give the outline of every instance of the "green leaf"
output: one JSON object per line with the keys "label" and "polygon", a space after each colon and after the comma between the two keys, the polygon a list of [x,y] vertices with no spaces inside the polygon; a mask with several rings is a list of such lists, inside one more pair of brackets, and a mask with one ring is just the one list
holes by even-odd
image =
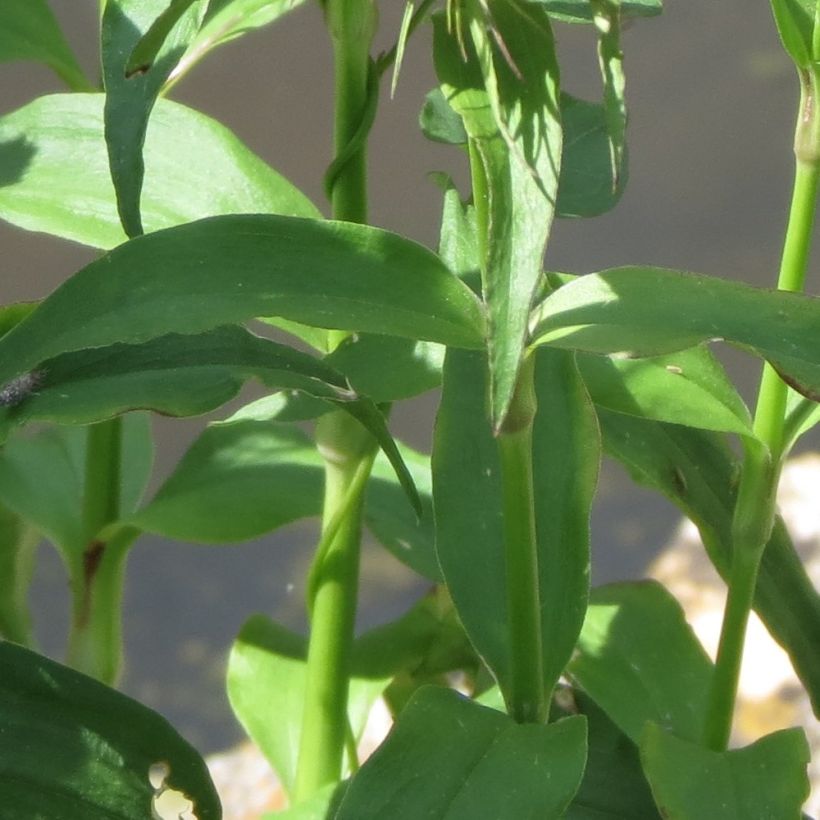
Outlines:
{"label": "green leaf", "polygon": [[454,145],[466,145],[469,139],[461,117],[456,113],[448,102],[441,88],[435,88],[428,93],[419,116],[419,124],[424,135],[432,141]]}
{"label": "green leaf", "polygon": [[749,411],[727,377],[725,371],[706,347],[700,346],[664,356],[640,359],[617,359],[589,354],[578,354],[578,364],[586,385],[595,404],[612,411],[705,429],[753,436]]}
{"label": "green leaf", "polygon": [[[529,0],[530,2],[543,4],[552,18],[563,22],[576,23],[593,23],[593,7],[590,0]],[[662,12],[661,0],[621,0],[621,17],[625,19],[656,16]]]}
{"label": "green leaf", "polygon": [[[305,684],[307,672],[305,661],[307,646],[305,639],[261,615],[254,615],[244,625],[232,648],[228,664],[227,688],[232,709],[250,736],[258,745],[277,773],[286,791],[291,792],[295,777],[300,731],[303,717]],[[354,676],[350,682],[348,713],[354,737],[360,738],[370,709],[387,684],[387,679],[367,679]]]}
{"label": "green leaf", "polygon": [[152,66],[173,29],[193,3],[198,0],[170,0],[170,4],[161,12],[135,46],[128,59],[125,69],[125,75],[130,79],[133,75],[147,72]]}
{"label": "green leaf", "polygon": [[764,289],[716,278],[651,267],[625,267],[579,277],[551,294],[535,309],[533,337],[536,343],[601,353],[620,353],[635,357],[663,354],[692,347],[705,341],[722,340],[753,349],[759,355],[769,360],[791,386],[809,397],[820,396],[820,361],[815,340],[820,329],[820,299],[800,294]]}
{"label": "green leaf", "polygon": [[[127,239],[119,221],[103,135],[103,94],[64,94],[42,97],[0,119],[0,174],[6,182],[0,189],[0,217],[22,228],[41,231],[99,248],[111,248]],[[158,100],[149,125],[144,146],[145,178],[141,206],[145,230],[149,232],[210,216],[229,213],[275,213],[316,218],[321,215],[305,196],[255,155],[224,126],[202,114],[172,101]]]}
{"label": "green leaf", "polygon": [[211,0],[202,25],[189,44],[187,49],[169,78],[168,83],[173,84],[213,49],[258,28],[274,22],[287,13],[303,4],[306,0]]}
{"label": "green leaf", "polygon": [[44,62],[72,89],[86,91],[92,89],[65,38],[57,21],[46,0],[4,0],[0,6],[0,62],[20,60]]}
{"label": "green leaf", "polygon": [[588,612],[578,642],[578,652],[569,665],[568,672],[633,742],[638,743],[647,721],[654,721],[685,738],[700,739],[712,670],[711,662],[686,622],[679,604],[662,586],[654,582],[612,584],[592,591]]}
{"label": "green leaf", "polygon": [[30,645],[32,641],[31,618],[28,602],[28,594],[34,569],[36,548],[40,540],[40,534],[32,525],[4,505],[0,503],[0,637],[22,645]]}
{"label": "green leaf", "polygon": [[817,57],[813,44],[816,25],[816,0],[771,0],[772,9],[777,27],[785,50],[800,69],[808,69]]}
{"label": "green leaf", "polygon": [[64,354],[43,362],[35,390],[12,406],[0,409],[0,435],[13,425],[37,421],[50,421],[65,424],[82,424],[109,418],[132,409],[150,409],[172,416],[196,415],[214,409],[236,395],[245,380],[255,377],[272,389],[296,389],[337,404],[356,404],[357,397],[346,386],[343,376],[311,356],[254,335],[240,327],[229,325],[201,334],[187,335],[169,334],[138,345],[118,344]]}
{"label": "green leaf", "polygon": [[60,353],[121,342],[138,343],[169,333],[195,334],[218,326],[267,314],[278,314],[308,324],[382,333],[458,345],[481,346],[483,335],[483,310],[469,289],[451,274],[437,256],[415,243],[379,229],[347,223],[274,216],[250,215],[217,217],[161,231],[127,243],[78,272],[41,303],[37,309],[0,340],[0,385]]}
{"label": "green leaf", "polygon": [[820,405],[816,402],[806,398],[790,388],[788,392],[785,423],[783,434],[782,452],[784,457],[789,453],[801,436],[810,430],[820,422]]}
{"label": "green leaf", "polygon": [[646,728],[641,743],[641,757],[657,803],[664,818],[671,820],[700,820],[707,817],[716,820],[769,820],[773,818],[797,818],[801,816],[800,807],[809,795],[809,784],[806,769],[810,756],[808,744],[802,729],[788,729],[765,736],[748,747],[721,752],[706,749],[699,745],[670,735],[656,724],[650,723]]}
{"label": "green leaf", "polygon": [[[4,504],[32,525],[59,549],[69,568],[81,573],[82,556],[88,543],[97,533],[87,532],[82,519],[82,504],[85,470],[87,428],[65,427],[43,429],[30,438],[14,437],[0,451],[0,495]],[[122,508],[128,513],[138,501],[149,478],[152,464],[152,451],[148,421],[142,414],[130,414],[123,419],[121,463],[120,467]]]}
{"label": "green leaf", "polygon": [[469,29],[472,40],[464,55],[458,32],[449,32],[445,16],[434,17],[434,55],[440,86],[447,101],[461,117],[470,140],[475,196],[481,207],[478,223],[486,226],[487,235],[480,238],[483,294],[488,306],[492,420],[496,429],[501,425],[510,403],[524,348],[529,311],[541,277],[542,263],[554,212],[561,155],[561,131],[558,94],[558,69],[548,17],[540,8],[509,0],[494,3],[490,23],[482,15],[470,18]]}
{"label": "green leaf", "polygon": [[563,127],[563,148],[556,209],[556,214],[561,217],[594,217],[613,209],[620,199],[627,181],[627,168],[626,145],[621,146],[619,173],[614,175],[607,125],[607,116],[603,105],[582,100],[562,92],[561,97],[561,115]]}
{"label": "green leaf", "polygon": [[411,340],[370,334],[355,334],[348,337],[330,354],[323,359],[325,363],[344,375],[354,390],[373,399],[377,403],[390,402],[413,397],[439,387],[441,380],[441,370],[444,358],[444,346],[428,342],[416,342]]}
{"label": "green leaf", "polygon": [[[697,525],[711,560],[724,579],[730,577],[731,529],[740,465],[723,437],[710,432],[615,414],[598,408],[606,452],[625,464],[635,481],[661,491]],[[755,594],[754,607],[772,635],[788,652],[797,673],[808,690],[816,714],[820,715],[820,660],[816,648],[820,643],[820,598],[793,546],[782,520],[778,517],[763,556]]]}
{"label": "green leaf", "polygon": [[198,820],[218,820],[221,816],[219,801],[202,757],[159,715],[131,699],[87,677],[13,644],[0,642],[0,664],[5,672],[0,679],[0,725],[4,737],[0,750],[0,786],[6,816],[18,818],[82,818],[86,820],[143,820],[151,816],[155,790],[149,780],[149,769],[156,764],[167,766],[166,786],[183,792],[193,803]]}
{"label": "green leaf", "polygon": [[385,742],[353,777],[334,820],[374,820],[388,817],[397,820],[417,820],[421,818],[456,820],[491,817],[495,820],[519,820],[523,817],[561,818],[580,782],[586,757],[586,721],[578,715],[549,725],[517,724],[499,712],[475,704],[449,689],[425,686],[411,699]]}
{"label": "green leaf", "polygon": [[306,799],[289,809],[263,814],[261,820],[326,820],[335,816],[336,811],[346,789],[348,781],[343,781],[339,783],[333,783],[323,787]]}
{"label": "green leaf", "polygon": [[[436,426],[433,453],[433,487],[438,553],[441,568],[467,633],[506,693],[509,684],[507,620],[499,455],[485,411],[486,358],[478,354],[449,350],[445,363],[444,390]],[[551,690],[572,652],[584,617],[589,578],[589,510],[596,482],[599,456],[597,423],[571,355],[541,357],[539,350],[535,379],[538,408],[533,431],[533,479],[538,503],[535,510],[541,601],[545,686]]]}
{"label": "green leaf", "polygon": [[573,693],[573,708],[586,717],[588,725],[588,758],[582,783],[565,815],[563,820],[661,820],[642,770],[637,746],[625,736],[596,704],[580,690]]}
{"label": "green leaf", "polygon": [[143,233],[140,209],[140,199],[144,176],[143,147],[149,116],[164,83],[198,30],[208,3],[204,0],[174,0],[174,7],[185,7],[183,12],[164,41],[154,62],[135,75],[127,73],[130,54],[155,21],[168,8],[168,0],[107,0],[103,12],[101,30],[102,73],[106,93],[104,111],[105,137],[118,211],[125,232],[130,238]]}
{"label": "green leaf", "polygon": [[439,253],[451,271],[467,282],[477,280],[480,267],[475,207],[471,204],[463,202],[451,178],[441,174],[437,181],[444,193],[439,243]]}

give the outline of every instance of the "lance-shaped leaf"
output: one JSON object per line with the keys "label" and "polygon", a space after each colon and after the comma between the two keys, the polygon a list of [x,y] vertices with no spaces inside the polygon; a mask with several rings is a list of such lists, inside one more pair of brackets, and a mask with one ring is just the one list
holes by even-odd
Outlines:
{"label": "lance-shaped leaf", "polygon": [[198,820],[220,820],[220,804],[203,759],[159,714],[94,680],[11,643],[0,643],[0,663],[5,671],[0,681],[0,726],[4,740],[0,747],[0,783],[5,811],[10,818],[83,818],[87,820],[143,820],[151,816],[156,790],[149,779],[150,768],[159,765],[166,770],[165,786],[183,792],[193,803]]}
{"label": "lance-shaped leaf", "polygon": [[639,359],[623,359],[587,354],[578,354],[579,368],[592,398],[597,406],[613,411],[655,420],[753,437],[751,418],[747,407],[732,385],[722,367],[704,345],[664,356]]}
{"label": "lance-shaped leaf", "polygon": [[49,66],[70,88],[78,90],[89,90],[90,86],[71,49],[64,37],[57,21],[46,0],[4,0],[0,6],[0,62],[21,60],[42,62]]}
{"label": "lance-shaped leaf", "polygon": [[216,217],[154,233],[122,245],[75,274],[0,340],[0,385],[61,353],[122,342],[137,343],[170,333],[192,334],[257,316],[275,314],[322,327],[366,331],[473,347],[483,344],[483,309],[468,288],[451,273],[434,253],[411,241],[382,230],[354,224],[276,216],[251,215]]}
{"label": "lance-shaped leaf", "polygon": [[5,506],[0,503],[0,637],[22,645],[30,645],[32,639],[31,628],[31,617],[28,602],[28,594],[34,570],[36,548],[40,540],[40,535],[34,526]]}
{"label": "lance-shaped leaf", "polygon": [[533,313],[533,337],[536,343],[600,353],[621,353],[631,356],[651,356],[689,348],[706,341],[723,340],[751,349],[769,361],[792,387],[810,397],[820,396],[820,356],[816,343],[820,327],[820,299],[800,294],[764,289],[716,278],[657,268],[626,267],[580,277],[549,295]]}
{"label": "lance-shaped leaf", "polygon": [[518,724],[500,712],[479,705],[448,689],[425,686],[413,697],[399,717],[388,738],[354,776],[335,816],[336,820],[375,820],[388,817],[398,820],[416,820],[420,817],[453,820],[490,816],[496,820],[518,820],[529,815],[548,820],[560,818],[579,786],[586,758],[586,720],[578,715],[548,725]]}
{"label": "lance-shaped leaf", "polygon": [[[725,580],[730,576],[731,529],[740,465],[723,437],[711,432],[638,418],[597,408],[606,451],[625,465],[635,480],[662,492],[698,526],[710,558]],[[793,546],[782,520],[777,518],[763,557],[755,593],[755,609],[773,636],[788,652],[797,673],[808,690],[816,714],[820,714],[820,659],[816,650],[820,642],[820,598]]]}
{"label": "lance-shaped leaf", "polygon": [[701,745],[676,737],[655,724],[649,723],[641,740],[641,758],[657,804],[664,818],[671,820],[700,820],[707,817],[717,820],[768,820],[772,818],[797,818],[801,816],[800,808],[809,795],[809,781],[805,770],[810,758],[808,743],[802,729],[789,729],[773,733],[744,748],[718,752],[706,749]]}
{"label": "lance-shaped leaf", "polygon": [[[261,615],[255,615],[245,623],[232,648],[228,664],[227,690],[232,710],[276,771],[286,791],[290,792],[294,784],[305,695],[307,642],[305,638],[290,631]],[[390,679],[361,677],[354,674],[350,682],[350,694],[348,702],[348,716],[354,737],[358,739],[362,733],[371,707]]]}
{"label": "lance-shaped leaf", "polygon": [[817,24],[817,8],[815,0],[771,0],[771,5],[778,30],[785,50],[800,69],[808,69],[817,57],[817,45],[815,44]]}
{"label": "lance-shaped leaf", "polygon": [[205,17],[199,30],[190,42],[184,54],[170,74],[167,83],[173,84],[213,49],[258,28],[272,23],[290,11],[304,4],[305,0],[211,0]]}
{"label": "lance-shaped leaf", "polygon": [[528,313],[541,276],[543,257],[555,209],[561,154],[561,131],[558,92],[558,69],[549,19],[541,8],[512,0],[493,3],[491,21],[475,9],[470,12],[469,38],[449,30],[444,16],[434,18],[434,55],[441,88],[448,103],[461,117],[470,140],[473,177],[481,237],[483,293],[488,306],[492,417],[495,428],[502,422],[510,402],[524,347]]}
{"label": "lance-shaped leaf", "polygon": [[144,171],[142,150],[149,116],[164,83],[198,30],[207,5],[206,0],[172,0],[172,10],[182,11],[167,18],[173,25],[152,63],[128,74],[128,64],[133,50],[157,19],[168,10],[168,0],[110,0],[105,6],[102,19],[101,42],[103,77],[106,94],[104,113],[105,133],[112,179],[116,193],[118,210],[125,233],[131,237],[144,233],[139,207]]}
{"label": "lance-shaped leaf", "polygon": [[[176,539],[206,543],[230,543],[256,537],[295,520],[321,515],[324,463],[313,442],[297,428],[248,419],[211,425],[197,438],[174,471],[147,505],[126,520],[128,524]],[[428,578],[439,578],[433,545],[429,463],[425,457],[402,445],[400,453],[422,498],[423,514],[420,521],[408,505],[391,466],[382,454],[376,459],[368,491],[364,522],[382,543],[402,561]]]}
{"label": "lance-shaped leaf", "polygon": [[[41,231],[99,248],[111,248],[127,239],[119,220],[103,133],[103,94],[64,94],[41,97],[0,119],[0,175],[5,183],[0,189],[0,217],[25,229]],[[295,216],[320,217],[318,210],[302,193],[255,155],[228,129],[205,115],[168,100],[159,100],[149,123],[144,147],[145,179],[142,195],[143,228],[148,232],[210,216],[231,213],[276,213]]]}
{"label": "lance-shaped leaf", "polygon": [[[473,643],[498,680],[503,692],[508,692],[509,668],[499,455],[486,413],[486,359],[479,354],[449,350],[445,362],[443,398],[437,420],[433,454],[433,489],[439,562],[461,619]],[[533,473],[541,607],[545,686],[551,690],[571,654],[584,617],[589,578],[589,510],[596,482],[599,456],[596,418],[571,355],[539,357],[535,378],[538,407],[533,429]]]}
{"label": "lance-shaped leaf", "polygon": [[610,585],[594,590],[578,643],[578,652],[568,667],[568,672],[633,742],[638,743],[647,721],[655,721],[682,737],[699,739],[712,673],[711,661],[686,622],[680,605],[662,586],[654,582]]}
{"label": "lance-shaped leaf", "polygon": [[[530,2],[543,3],[551,17],[563,22],[576,23],[593,23],[593,7],[590,0],[530,0]],[[621,15],[623,19],[627,19],[656,16],[662,12],[662,0],[621,0]]]}

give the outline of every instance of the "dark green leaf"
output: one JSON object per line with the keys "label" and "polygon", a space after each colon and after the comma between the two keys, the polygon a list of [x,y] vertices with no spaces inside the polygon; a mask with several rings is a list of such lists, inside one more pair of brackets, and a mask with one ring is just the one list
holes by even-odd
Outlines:
{"label": "dark green leaf", "polygon": [[766,736],[747,747],[720,753],[706,749],[698,744],[677,738],[654,723],[649,723],[641,740],[641,757],[657,803],[664,818],[675,820],[768,820],[800,817],[800,807],[810,793],[806,767],[810,759],[809,748],[803,731],[799,729],[784,730]]}
{"label": "dark green leaf", "polygon": [[621,197],[627,181],[627,162],[625,146],[622,151],[617,179],[613,174],[613,166],[607,129],[607,120],[604,105],[589,102],[561,93],[561,114],[563,129],[563,149],[556,210],[557,215],[563,217],[594,217],[614,208]]}
{"label": "dark green leaf", "polygon": [[432,141],[455,145],[466,145],[468,141],[468,136],[461,118],[448,102],[440,88],[435,88],[426,95],[424,104],[420,113],[419,124],[425,136]]}
{"label": "dark green leaf", "polygon": [[81,270],[43,301],[35,311],[0,340],[0,385],[60,353],[121,342],[138,343],[169,333],[192,334],[259,315],[277,314],[309,324],[401,336],[458,345],[481,346],[483,337],[483,310],[469,289],[451,274],[438,257],[419,245],[384,231],[355,224],[274,216],[251,215],[217,217],[161,231],[127,243]]}
{"label": "dark green leaf", "polygon": [[654,721],[684,737],[699,740],[712,672],[710,660],[687,624],[679,604],[662,586],[654,582],[612,584],[593,591],[578,645],[578,652],[569,665],[568,672],[633,742],[638,743],[647,721]]}
{"label": "dark green leaf", "polygon": [[492,420],[497,430],[507,412],[524,348],[529,311],[541,276],[543,258],[554,212],[561,155],[561,132],[558,93],[558,69],[548,16],[537,6],[525,6],[513,0],[502,0],[493,5],[491,22],[481,16],[468,22],[472,44],[463,49],[457,32],[449,32],[445,16],[434,17],[434,52],[438,79],[447,102],[461,117],[470,140],[474,182],[486,190],[474,192],[482,209],[477,222],[486,227],[487,235],[481,238],[483,293],[488,306]]}
{"label": "dark green leaf", "polygon": [[[286,791],[291,791],[295,776],[299,737],[303,716],[306,673],[306,640],[263,616],[256,614],[245,623],[232,648],[228,666],[228,695],[235,714],[250,736],[258,745],[276,771]],[[351,678],[348,713],[354,736],[360,737],[372,705],[387,684],[387,679],[366,679],[355,677]]]}
{"label": "dark green leaf", "polygon": [[89,91],[90,86],[62,33],[58,23],[46,0],[4,0],[0,6],[0,62],[19,60],[31,60],[46,63],[71,89]]}
{"label": "dark green leaf", "polygon": [[[660,491],[676,504],[698,527],[710,558],[724,579],[729,578],[731,529],[740,465],[723,438],[713,433],[611,413],[599,408],[605,450],[627,466],[635,480]],[[820,598],[797,554],[781,519],[777,518],[763,557],[755,595],[755,608],[772,635],[788,652],[797,673],[808,690],[816,714],[820,714],[820,660],[816,648],[820,643]]]}
{"label": "dark green leaf", "polygon": [[753,350],[770,361],[792,387],[810,397],[820,396],[820,358],[815,341],[820,330],[820,299],[800,294],[762,289],[727,280],[657,268],[626,267],[580,277],[551,294],[534,312],[536,343],[603,353],[619,352],[629,356],[649,356],[682,350],[706,341],[721,339]]}
{"label": "dark green leaf", "polygon": [[[509,682],[505,578],[499,456],[486,414],[486,360],[479,354],[450,350],[445,361],[444,391],[436,426],[433,460],[433,486],[439,563],[469,637],[506,692]],[[589,573],[588,530],[589,509],[597,478],[598,458],[598,433],[594,414],[571,356],[539,356],[535,378],[538,407],[533,434],[533,463],[542,619],[545,685],[551,689],[569,659],[584,617]]]}
{"label": "dark green leaf", "polygon": [[202,758],[163,718],[140,704],[94,680],[12,644],[0,642],[0,663],[4,671],[0,681],[0,724],[4,741],[0,747],[0,789],[3,795],[3,810],[8,818],[57,818],[91,820],[143,820],[151,816],[155,790],[149,780],[149,769],[157,763],[167,767],[166,785],[187,795],[199,820],[218,820],[221,816],[219,801]]}
{"label": "dark green leaf", "polygon": [[727,377],[725,372],[706,347],[701,346],[665,356],[640,359],[618,359],[588,354],[579,354],[578,361],[580,370],[595,405],[613,411],[673,423],[706,429],[752,436],[751,418],[747,408]]}
{"label": "dark green leaf", "polygon": [[[0,175],[5,183],[0,189],[0,217],[23,228],[45,232],[100,248],[111,248],[127,238],[120,225],[103,136],[103,94],[63,94],[40,98],[0,119]],[[168,100],[159,100],[151,118],[144,145],[145,181],[140,204],[144,226],[148,232],[206,217],[229,213],[275,213],[316,218],[321,215],[305,196],[255,155],[226,128],[205,115]]]}
{"label": "dark green leaf", "polygon": [[582,783],[565,815],[563,820],[661,820],[642,770],[637,746],[620,731],[594,702],[581,691],[573,692],[574,708],[588,720],[588,759]]}
{"label": "dark green leaf", "polygon": [[119,215],[125,232],[130,238],[143,233],[140,209],[140,200],[144,174],[143,147],[149,116],[164,83],[198,30],[208,3],[204,0],[174,0],[175,7],[184,6],[184,10],[163,43],[155,60],[149,66],[141,66],[137,73],[127,71],[130,54],[154,22],[168,8],[168,0],[107,0],[102,16],[101,41],[103,80],[106,93],[104,112],[106,142]]}
{"label": "dark green leaf", "polygon": [[[541,3],[546,6],[548,13],[557,20],[573,23],[593,23],[593,10],[591,0],[528,0],[534,3]],[[655,16],[661,13],[662,9],[661,0],[621,0],[621,14],[624,19]]]}
{"label": "dark green leaf", "polygon": [[501,713],[473,703],[451,690],[437,687],[424,687],[410,700],[387,739],[352,779],[334,820],[417,820],[421,818],[456,820],[472,820],[483,817],[498,820],[519,820],[523,817],[537,817],[541,820],[561,818],[580,782],[586,757],[586,720],[577,716],[548,725],[517,724]]}

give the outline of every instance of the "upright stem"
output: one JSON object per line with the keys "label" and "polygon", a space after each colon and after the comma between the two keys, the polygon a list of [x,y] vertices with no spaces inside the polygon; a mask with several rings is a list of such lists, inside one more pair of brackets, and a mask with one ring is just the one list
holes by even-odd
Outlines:
{"label": "upright stem", "polygon": [[509,715],[519,722],[543,722],[547,715],[547,696],[544,683],[538,564],[532,458],[532,430],[536,407],[534,384],[534,356],[530,355],[522,365],[509,413],[497,438],[501,467],[507,610],[510,659],[510,688],[507,694]]}
{"label": "upright stem", "polygon": [[[780,466],[783,456],[785,412],[788,388],[769,364],[764,364],[754,421],[754,432],[759,442],[747,444],[732,529],[732,565],[726,606],[705,724],[704,741],[708,747],[718,751],[726,750],[730,737],[746,628],[753,601],[759,566],[773,525]],[[801,71],[801,100],[795,139],[796,164],[793,191],[778,281],[779,290],[800,291],[804,288],[820,175],[820,118],[817,111],[818,79],[813,71]]]}
{"label": "upright stem", "polygon": [[[311,570],[309,588],[311,619],[304,711],[293,799],[294,804],[303,801],[325,785],[340,780],[348,731],[347,705],[350,668],[357,604],[361,522],[364,491],[376,449],[373,439],[351,416],[339,410],[322,417],[317,424],[316,439],[325,463],[325,488],[321,542]],[[330,193],[334,219],[365,223],[367,216],[366,173],[366,146],[360,129],[371,102],[370,47],[376,24],[376,10],[373,0],[326,0],[325,13],[334,48],[336,106],[334,134],[336,158],[347,155],[344,162],[334,169]],[[344,332],[329,333],[331,349],[347,336]],[[349,145],[358,138],[359,143],[352,152]]]}

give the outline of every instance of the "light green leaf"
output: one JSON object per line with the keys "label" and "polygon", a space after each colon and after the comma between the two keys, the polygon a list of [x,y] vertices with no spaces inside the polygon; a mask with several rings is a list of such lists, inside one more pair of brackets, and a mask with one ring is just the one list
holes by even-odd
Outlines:
{"label": "light green leaf", "polygon": [[65,38],[53,13],[46,0],[4,0],[0,6],[0,62],[20,60],[31,60],[45,63],[62,79],[69,88],[80,91],[89,91],[91,87]]}
{"label": "light green leaf", "polygon": [[722,340],[752,349],[771,362],[789,384],[804,395],[820,395],[820,358],[815,341],[820,330],[820,299],[800,294],[762,289],[726,280],[652,267],[625,267],[579,277],[550,295],[533,312],[533,337],[536,344],[546,344],[598,353],[621,353],[634,357],[657,355],[693,347],[705,341]]}
{"label": "light green leaf", "polygon": [[[17,111],[0,118],[0,172],[6,184],[0,188],[0,217],[18,226],[52,234],[95,247],[110,248],[127,239],[119,222],[103,134],[103,94],[64,94],[38,98]],[[144,148],[145,178],[141,206],[145,231],[149,232],[206,217],[229,213],[274,213],[319,218],[319,212],[305,196],[244,146],[228,129],[208,117],[174,102],[159,100],[148,127]]]}
{"label": "light green leaf", "polygon": [[334,816],[349,781],[343,781],[339,783],[333,783],[323,787],[314,793],[308,798],[288,809],[263,814],[261,820],[326,820]]}
{"label": "light green leaf", "polygon": [[492,420],[497,430],[507,412],[524,348],[528,314],[541,277],[542,263],[555,207],[561,156],[561,132],[558,93],[558,70],[550,24],[542,9],[512,0],[494,3],[491,21],[472,11],[468,26],[472,42],[466,46],[466,63],[458,32],[449,32],[445,16],[434,17],[434,54],[440,85],[446,100],[460,116],[469,135],[475,199],[479,205],[478,225],[486,225],[487,235],[479,238],[484,298],[488,306]]}
{"label": "light green leaf", "polygon": [[[625,465],[636,481],[660,491],[681,509],[698,527],[710,558],[724,579],[729,578],[731,530],[740,465],[723,437],[710,432],[613,413],[599,407],[598,412],[606,451]],[[816,648],[820,643],[820,597],[794,548],[782,520],[778,517],[763,557],[755,593],[754,607],[772,635],[788,652],[797,673],[808,690],[816,714],[820,715],[820,660]]]}
{"label": "light green leaf", "polygon": [[31,616],[28,603],[28,595],[34,569],[36,548],[40,540],[40,533],[29,523],[4,505],[0,503],[0,637],[22,645],[31,645],[32,640],[31,625]]}
{"label": "light green leaf", "polygon": [[41,303],[38,308],[0,340],[0,385],[60,353],[122,342],[138,343],[170,333],[192,334],[260,315],[278,314],[307,324],[382,333],[458,345],[481,346],[483,335],[483,311],[472,293],[428,249],[388,232],[356,224],[275,216],[250,215],[217,217],[157,232],[127,243],[78,272]]}
{"label": "light green leaf", "polygon": [[586,757],[586,721],[578,715],[549,725],[517,724],[501,713],[473,703],[452,690],[436,687],[423,687],[408,703],[387,739],[352,779],[334,820],[417,820],[422,817],[452,820],[472,820],[483,817],[499,820],[518,820],[527,816],[547,820],[560,819],[579,785]]}
{"label": "light green leaf", "polygon": [[[506,694],[509,686],[508,638],[499,455],[486,414],[486,360],[479,354],[449,350],[445,363],[443,397],[436,425],[433,453],[433,489],[439,563],[466,631]],[[533,478],[537,500],[536,525],[541,603],[545,686],[551,690],[572,652],[584,615],[589,578],[589,510],[597,478],[598,458],[598,433],[594,413],[571,356],[539,356],[535,378],[538,407],[533,433]]]}
{"label": "light green leaf", "polygon": [[588,354],[578,354],[578,364],[586,385],[595,404],[612,411],[705,429],[753,436],[749,411],[729,380],[724,370],[706,347],[700,346],[664,356],[639,359],[620,359]]}
{"label": "light green leaf", "polygon": [[809,796],[809,783],[806,770],[810,757],[808,744],[802,729],[789,729],[773,733],[742,749],[716,752],[671,735],[658,725],[649,723],[641,740],[641,757],[657,803],[665,819],[676,820],[768,820],[775,818],[800,818],[800,806]]}
{"label": "light green leaf", "polygon": [[149,116],[164,83],[198,30],[207,6],[207,0],[174,0],[174,7],[185,7],[183,12],[164,41],[154,62],[142,72],[129,75],[127,70],[130,54],[157,18],[167,10],[169,0],[107,0],[103,12],[101,30],[102,73],[106,94],[104,110],[105,139],[120,218],[125,232],[130,238],[144,233],[140,211],[140,200],[144,174],[143,147]]}
{"label": "light green leaf", "polygon": [[272,23],[292,10],[302,5],[306,0],[211,0],[201,27],[189,44],[187,49],[168,79],[168,85],[172,85],[213,49],[258,28]]}
{"label": "light green leaf", "polygon": [[[305,660],[307,648],[306,640],[263,616],[256,614],[245,623],[232,648],[228,664],[228,695],[234,713],[276,771],[285,790],[290,793],[294,783],[304,705],[305,684],[307,672]],[[387,684],[388,679],[354,677],[350,681],[348,714],[354,737],[360,737],[373,704]]]}
{"label": "light green leaf", "polygon": [[4,737],[0,750],[0,789],[8,818],[82,818],[86,820],[144,820],[151,816],[155,790],[148,778],[151,767],[162,763],[167,770],[166,785],[184,793],[193,803],[198,820],[218,820],[222,816],[219,801],[202,757],[158,714],[94,680],[11,643],[0,643],[0,664],[5,672],[0,679],[0,728]]}
{"label": "light green leaf", "polygon": [[712,664],[685,619],[679,604],[661,585],[654,582],[611,584],[592,591],[590,603],[578,643],[578,650],[567,671],[633,742],[638,743],[647,721],[654,721],[684,738],[700,739],[704,715],[712,673]]}
{"label": "light green leaf", "polygon": [[785,50],[800,69],[808,69],[818,56],[815,52],[814,43],[817,9],[815,0],[771,0],[772,9],[777,27]]}
{"label": "light green leaf", "polygon": [[[591,0],[530,0],[530,2],[544,4],[550,16],[563,22],[576,23],[593,23],[593,8]],[[625,19],[656,16],[662,12],[661,0],[621,0],[621,17]]]}

